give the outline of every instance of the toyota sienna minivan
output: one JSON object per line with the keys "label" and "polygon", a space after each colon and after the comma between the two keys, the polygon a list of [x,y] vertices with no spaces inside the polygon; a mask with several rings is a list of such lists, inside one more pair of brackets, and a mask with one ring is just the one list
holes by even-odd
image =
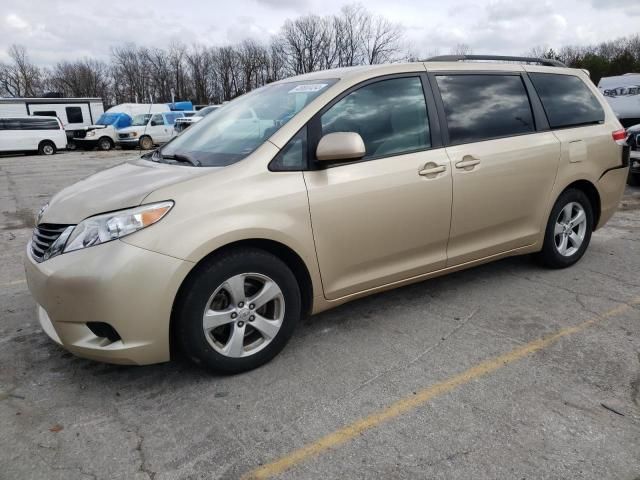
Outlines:
{"label": "toyota sienna minivan", "polygon": [[140,158],[101,172],[59,192],[40,210],[25,261],[28,285],[38,305],[38,317],[43,329],[53,340],[80,357],[121,364],[147,364],[168,361],[176,346],[197,363],[228,374],[254,368],[270,360],[285,346],[300,319],[360,297],[509,256],[534,253],[543,265],[553,268],[569,267],[583,257],[593,231],[607,223],[620,201],[628,171],[628,149],[624,146],[625,132],[605,100],[583,71],[567,68],[555,61],[511,58],[511,62],[476,62],[498,57],[446,57],[419,63],[367,66],[316,72],[272,83],[231,101],[162,147]]}

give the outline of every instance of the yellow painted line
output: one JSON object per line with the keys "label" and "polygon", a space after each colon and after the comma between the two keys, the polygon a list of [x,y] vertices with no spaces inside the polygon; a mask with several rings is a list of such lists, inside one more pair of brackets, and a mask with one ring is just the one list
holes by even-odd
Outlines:
{"label": "yellow painted line", "polygon": [[349,441],[357,437],[363,433],[425,404],[431,400],[473,380],[487,375],[540,350],[544,349],[563,337],[577,333],[601,321],[622,314],[640,303],[640,297],[636,297],[627,304],[623,304],[580,324],[562,329],[557,332],[533,341],[502,355],[484,361],[455,376],[425,388],[407,397],[401,399],[381,410],[373,413],[296,450],[270,463],[264,465],[246,474],[241,478],[248,480],[268,479],[284,472],[309,459]]}
{"label": "yellow painted line", "polygon": [[0,287],[6,287],[10,286],[15,285],[26,283],[26,280],[24,279],[20,280],[11,281],[6,283],[4,283],[0,284]]}

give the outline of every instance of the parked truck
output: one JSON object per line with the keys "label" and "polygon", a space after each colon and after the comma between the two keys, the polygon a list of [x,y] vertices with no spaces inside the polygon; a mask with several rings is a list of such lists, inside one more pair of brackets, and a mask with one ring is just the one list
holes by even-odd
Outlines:
{"label": "parked truck", "polygon": [[170,106],[164,103],[160,104],[151,104],[123,103],[110,108],[101,116],[95,124],[85,127],[82,137],[76,140],[79,147],[86,149],[97,147],[101,150],[109,150],[115,147],[118,140],[118,135],[117,130],[131,126],[133,117],[137,115],[159,113],[170,111]]}

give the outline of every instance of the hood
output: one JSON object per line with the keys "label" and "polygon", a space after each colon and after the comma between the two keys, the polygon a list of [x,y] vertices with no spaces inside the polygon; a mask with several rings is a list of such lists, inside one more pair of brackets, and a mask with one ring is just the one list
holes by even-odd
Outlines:
{"label": "hood", "polygon": [[50,200],[48,208],[44,210],[40,223],[76,224],[89,216],[140,205],[146,196],[158,188],[178,183],[194,177],[211,173],[216,168],[206,168],[164,164],[139,159],[100,172],[74,184],[61,191]]}
{"label": "hood", "polygon": [[118,129],[118,133],[126,133],[137,132],[139,133],[145,129],[145,126],[128,126],[130,127],[126,127]]}

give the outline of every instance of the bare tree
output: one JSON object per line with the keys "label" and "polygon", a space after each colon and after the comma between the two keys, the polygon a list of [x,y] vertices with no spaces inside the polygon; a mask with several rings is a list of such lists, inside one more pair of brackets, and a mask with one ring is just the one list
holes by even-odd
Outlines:
{"label": "bare tree", "polygon": [[70,97],[99,97],[107,101],[111,98],[110,88],[109,67],[103,62],[97,60],[85,58],[85,59],[69,62],[70,61],[59,62],[49,73],[47,80],[47,85],[49,89],[63,94]]}
{"label": "bare tree", "polygon": [[455,55],[469,55],[473,54],[473,49],[467,44],[463,43],[459,43],[450,49],[450,54]]}
{"label": "bare tree", "polygon": [[380,16],[368,16],[365,22],[363,40],[366,50],[365,62],[368,64],[377,64],[395,61],[397,56],[400,52],[400,46],[403,35],[401,27]]}
{"label": "bare tree", "polygon": [[12,63],[0,65],[0,85],[5,94],[15,97],[34,96],[40,94],[43,78],[42,71],[30,61],[25,47],[16,44],[9,46],[8,53]]}

